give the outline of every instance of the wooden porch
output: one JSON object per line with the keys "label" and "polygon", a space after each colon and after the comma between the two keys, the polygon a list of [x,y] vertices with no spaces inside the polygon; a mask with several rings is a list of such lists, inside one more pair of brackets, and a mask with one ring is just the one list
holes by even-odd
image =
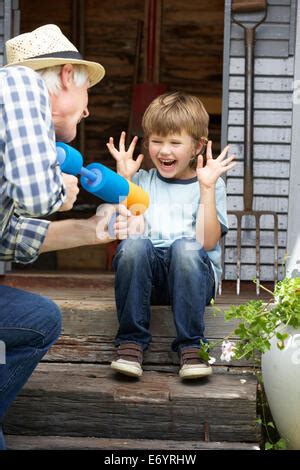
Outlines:
{"label": "wooden porch", "polygon": [[[182,382],[178,376],[178,358],[169,348],[175,333],[170,308],[166,306],[153,306],[151,328],[153,338],[151,347],[145,355],[143,376],[140,381],[114,373],[110,368],[114,348],[113,341],[117,326],[113,289],[114,275],[110,273],[70,273],[14,272],[3,277],[0,283],[40,293],[53,299],[61,307],[63,314],[63,334],[38,367],[10,410],[5,423],[8,446],[12,449],[206,449],[258,449],[262,431],[257,424],[257,383],[246,361],[226,363],[220,361],[220,347],[210,353],[215,357],[214,374],[207,379]],[[234,283],[225,282],[222,295],[217,297],[217,304],[222,310],[234,303],[239,303],[255,296],[254,287],[247,283],[242,286],[242,295],[238,298],[234,293]],[[223,321],[222,315],[212,316],[210,306],[206,312],[206,336],[212,340],[222,338],[233,329],[234,325]]]}

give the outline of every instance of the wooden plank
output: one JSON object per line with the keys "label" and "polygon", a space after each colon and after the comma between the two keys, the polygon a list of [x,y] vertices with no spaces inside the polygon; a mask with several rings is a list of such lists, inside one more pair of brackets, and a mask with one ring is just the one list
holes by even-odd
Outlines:
{"label": "wooden plank", "polygon": [[298,5],[296,21],[297,25],[296,47],[295,56],[295,92],[293,104],[293,123],[291,149],[290,176],[290,193],[288,215],[288,228],[287,251],[288,256],[286,270],[287,268],[287,275],[295,277],[300,275],[300,261],[299,257],[300,249],[300,241],[299,237],[300,229],[300,224],[298,200],[300,185],[300,172],[299,151],[300,139],[299,135],[300,113],[299,105],[300,89],[300,74],[299,70],[300,64],[300,10]]}
{"label": "wooden plank", "polygon": [[[284,180],[281,180],[269,178],[267,179],[254,179],[253,184],[253,190],[255,195],[286,196],[289,192],[289,183],[288,179]],[[244,184],[243,179],[238,178],[234,178],[228,177],[226,181],[227,194],[239,195],[243,195],[244,188]]]}
{"label": "wooden plank", "polygon": [[291,11],[290,29],[289,50],[289,54],[292,56],[296,55],[295,54],[295,50],[296,32],[297,22],[296,24],[297,14],[297,6],[298,0],[291,0],[291,7],[290,5]]}
{"label": "wooden plank", "polygon": [[[100,299],[98,301],[81,303],[77,301],[70,301],[66,304],[67,301],[54,297],[58,305],[62,307],[63,311],[63,334],[66,336],[97,336],[114,338],[117,330],[118,324],[114,301],[104,301]],[[162,337],[174,338],[176,334],[173,318],[170,306],[151,306],[151,323],[150,330],[153,337],[156,337],[156,342]],[[222,314],[213,315],[213,309],[207,306],[205,315],[206,335],[212,338],[222,338],[236,327],[236,321],[225,322]],[[217,307],[223,310],[229,306],[217,303]]]}
{"label": "wooden plank", "polygon": [[[290,5],[268,5],[266,23],[290,23]],[[237,15],[240,22],[244,23],[246,22],[250,24],[258,22],[262,17],[262,12],[246,14],[239,14]]]}
{"label": "wooden plank", "polygon": [[[272,74],[275,76],[283,76],[287,77],[289,76],[293,77],[294,67],[294,57],[290,57],[286,59],[268,58],[259,58],[255,59],[255,75],[268,75]],[[244,75],[245,66],[245,62],[243,58],[230,58],[230,75]]]}
{"label": "wooden plank", "polygon": [[259,450],[259,445],[254,443],[224,442],[206,442],[198,440],[192,441],[183,441],[177,440],[172,441],[163,439],[159,440],[155,440],[139,439],[135,440],[131,439],[113,439],[88,437],[50,436],[26,436],[6,435],[7,446],[9,450],[131,450],[183,450]]}
{"label": "wooden plank", "polygon": [[271,5],[289,5],[291,4],[291,0],[268,0],[268,4]]}
{"label": "wooden plank", "polygon": [[229,88],[229,83],[230,53],[230,45],[231,23],[231,0],[225,0],[224,21],[224,33],[223,60],[223,64],[222,97],[222,110],[221,133],[221,147],[224,148],[227,144],[227,121],[229,108],[228,104]]}
{"label": "wooden plank", "polygon": [[57,269],[86,269],[87,265],[91,269],[100,269],[101,266],[104,270],[106,266],[107,256],[107,249],[105,245],[100,245],[94,246],[79,247],[71,249],[63,250],[59,250],[57,253]]}
{"label": "wooden plank", "polygon": [[[256,270],[255,265],[242,264],[241,269],[241,276],[243,280],[252,280],[256,278]],[[274,266],[261,265],[260,273],[260,277],[262,281],[274,281]],[[224,274],[227,280],[236,280],[237,276],[236,264],[231,265],[226,263],[225,268],[225,272]],[[284,269],[279,265],[279,275],[278,277],[280,281],[285,275]]]}
{"label": "wooden plank", "polygon": [[[262,216],[261,219],[261,224],[260,224],[262,229],[273,229],[274,225],[274,217],[270,215],[271,216]],[[242,221],[242,228],[249,229],[255,229],[255,221],[254,217],[249,217],[245,216]],[[278,214],[278,219],[279,229],[284,230],[286,230],[287,226],[287,214]],[[228,214],[229,224],[230,228],[236,228],[237,226],[236,218],[234,215]]]}
{"label": "wooden plank", "polygon": [[256,423],[256,379],[251,375],[216,374],[201,382],[202,386],[181,383],[177,375],[145,372],[139,381],[138,388],[135,380],[115,374],[108,366],[71,364],[48,364],[44,363],[39,365],[30,380],[25,386],[7,414],[5,428],[9,434],[86,436],[114,438],[177,439],[184,434],[186,440],[204,438],[204,423],[208,422],[211,441],[246,442],[256,442],[258,438],[258,427]]}
{"label": "wooden plank", "polygon": [[[268,39],[269,40],[289,40],[290,36],[290,29],[289,24],[271,24],[264,22],[263,27],[257,28],[256,33],[256,40]],[[240,39],[244,37],[244,33],[241,27],[233,23],[231,30],[231,39]]]}
{"label": "wooden plank", "polygon": [[[265,126],[267,125],[271,127],[279,126],[282,128],[287,127],[291,128],[292,118],[292,111],[271,111],[265,110],[261,111],[256,109],[254,112],[254,126]],[[242,126],[244,122],[244,111],[238,110],[230,110],[228,116],[228,126],[235,125]]]}
{"label": "wooden plank", "polygon": [[[293,54],[291,47],[291,4],[290,0],[282,2],[276,0],[268,3],[268,12],[267,19],[256,31],[254,92],[254,147],[253,151],[255,176],[253,181],[255,195],[253,208],[279,211],[280,228],[286,230],[289,188],[289,178],[290,170],[289,166],[292,118],[291,113],[293,102],[293,57],[287,57]],[[232,145],[230,151],[238,156],[238,160],[242,160],[244,152],[243,142],[244,138],[244,89],[245,83],[244,76],[245,72],[244,51],[244,31],[237,25],[232,22],[231,37],[231,51],[229,89],[229,109],[226,133],[228,140]],[[228,209],[243,210],[243,162],[241,161],[227,176]],[[236,258],[236,253],[233,247],[229,249],[225,256],[227,264],[226,269],[230,260]],[[236,230],[228,238],[228,242],[232,247],[236,242]],[[231,271],[225,271],[225,278],[232,279],[237,275]],[[273,223],[270,219],[265,219],[262,225],[272,227]],[[264,234],[264,242],[270,244],[272,235]],[[254,20],[255,15],[245,15],[244,20]],[[286,231],[284,237],[280,236],[280,244],[284,243],[286,239]],[[247,255],[254,256],[247,252],[243,251],[243,259],[247,259]],[[264,274],[271,280],[270,273],[267,269]],[[252,229],[251,241],[255,241],[254,233]],[[261,250],[269,259],[271,255]],[[250,279],[255,274],[252,270]],[[243,274],[248,275],[244,268]],[[244,17],[239,14],[239,19]]]}
{"label": "wooden plank", "polygon": [[[293,91],[294,81],[291,77],[271,77],[273,76],[266,77],[256,76],[254,80],[254,91],[274,91],[291,92]],[[232,75],[229,80],[229,89],[232,91],[245,91],[245,80],[243,76],[238,76]]]}
{"label": "wooden plank", "polygon": [[[254,144],[253,155],[255,160],[263,160],[267,161],[268,160],[281,162],[284,161],[289,161],[290,155],[290,145],[283,144],[277,145],[279,144],[270,144],[266,145],[262,144]],[[237,144],[233,143],[230,150],[234,154],[239,155],[243,155],[244,147],[241,143]],[[283,120],[285,119],[283,114]]]}
{"label": "wooden plank", "polygon": [[[109,364],[114,359],[115,353],[114,340],[116,329],[105,336],[91,336],[77,335],[75,336],[63,335],[48,352],[44,359],[47,363],[52,362],[66,363],[95,364]],[[179,359],[177,354],[171,350],[171,344],[175,336],[165,330],[164,337],[153,337],[151,344],[148,350],[144,353],[143,368],[149,371],[164,371],[167,366],[173,366],[173,370],[176,374],[179,369]],[[232,360],[226,363],[220,359],[222,354],[221,347],[224,337],[217,338],[215,332],[213,337],[206,337],[211,343],[210,356],[216,359],[213,367],[233,367],[240,371],[243,368],[249,371],[254,364],[253,360]],[[235,340],[235,335],[232,333],[231,339]],[[214,345],[218,342],[220,344]],[[232,332],[233,330],[227,331]]]}
{"label": "wooden plank", "polygon": [[[242,230],[241,237],[242,242],[243,246],[256,246],[256,234],[255,230],[251,230],[247,229],[248,230]],[[266,230],[260,230],[260,246],[263,247],[271,246],[274,247],[274,231]],[[237,235],[237,231],[231,228],[226,236],[226,246],[236,246]],[[279,231],[278,236],[278,241],[279,247],[284,248],[286,247],[286,243],[287,235],[286,231]]]}
{"label": "wooden plank", "polygon": [[[260,160],[262,161],[254,161],[254,178],[274,178],[278,177],[283,178],[289,178],[289,169],[290,171],[289,163],[285,161],[275,161],[273,162]],[[232,176],[237,177],[243,177],[243,166],[241,161],[238,160],[243,156],[239,154],[236,154],[238,161],[238,163],[233,169],[228,172],[228,177]]]}
{"label": "wooden plank", "polygon": [[180,0],[164,0],[164,13],[166,22],[181,22],[186,23],[199,24],[199,18],[207,19],[209,21],[213,22],[214,17],[219,27],[223,27],[224,1],[212,0],[208,9],[206,4],[201,1],[193,2],[188,2],[184,3]]}
{"label": "wooden plank", "polygon": [[[274,248],[260,248],[260,260],[261,264],[267,264],[274,265]],[[242,247],[241,252],[241,260],[247,260],[247,264],[255,264],[256,260],[256,247],[250,248],[246,248]],[[229,263],[235,263],[237,259],[237,248],[233,248],[226,250],[225,261]],[[286,254],[285,249],[278,249],[278,259],[280,263],[282,263]]]}
{"label": "wooden plank", "polygon": [[[253,138],[255,143],[281,143],[289,144],[291,140],[291,127],[271,127],[255,126],[253,130]],[[228,126],[228,141],[232,142],[244,142],[244,127],[240,126]]]}
{"label": "wooden plank", "polygon": [[[253,210],[259,210],[274,211],[280,213],[287,214],[288,210],[288,197],[276,197],[258,196],[254,196],[253,201]],[[240,196],[229,195],[227,198],[227,204],[228,210],[243,210],[243,198]]]}
{"label": "wooden plank", "polygon": [[[289,56],[289,40],[281,40],[277,39],[275,40],[257,40],[255,46],[255,57],[259,57],[286,58]],[[231,39],[231,57],[244,57],[245,53],[245,49],[244,40],[240,39]]]}
{"label": "wooden plank", "polygon": [[[292,109],[292,100],[293,96],[292,93],[280,93],[282,92],[274,93],[272,92],[268,93],[255,92],[254,95],[254,109],[283,109],[285,110]],[[229,107],[232,109],[239,109],[244,108],[244,93],[236,92],[229,92]]]}

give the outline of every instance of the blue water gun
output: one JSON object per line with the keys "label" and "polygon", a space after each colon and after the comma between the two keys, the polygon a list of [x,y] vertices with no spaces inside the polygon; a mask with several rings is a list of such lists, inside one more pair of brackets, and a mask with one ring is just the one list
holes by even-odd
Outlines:
{"label": "blue water gun", "polygon": [[62,172],[76,176],[81,174],[80,182],[83,188],[88,192],[98,197],[107,202],[117,204],[122,203],[128,208],[133,215],[138,215],[143,214],[149,205],[149,195],[142,188],[126,179],[112,170],[99,163],[95,162],[83,167],[83,156],[79,151],[69,145],[62,142],[56,142],[57,159],[62,171]]}

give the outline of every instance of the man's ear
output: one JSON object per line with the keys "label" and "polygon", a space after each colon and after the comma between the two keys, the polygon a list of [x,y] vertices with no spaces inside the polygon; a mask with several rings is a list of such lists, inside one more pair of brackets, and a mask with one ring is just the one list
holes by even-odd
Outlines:
{"label": "man's ear", "polygon": [[62,66],[60,74],[62,86],[64,88],[69,88],[71,84],[72,86],[73,81],[73,77],[74,69],[72,64],[66,64]]}

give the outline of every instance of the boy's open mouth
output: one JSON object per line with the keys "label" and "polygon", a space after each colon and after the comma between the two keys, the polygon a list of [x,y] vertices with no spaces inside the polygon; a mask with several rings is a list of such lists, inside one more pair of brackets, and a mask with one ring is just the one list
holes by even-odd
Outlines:
{"label": "boy's open mouth", "polygon": [[160,164],[162,168],[166,169],[167,168],[171,168],[175,166],[176,160],[172,159],[159,159]]}

